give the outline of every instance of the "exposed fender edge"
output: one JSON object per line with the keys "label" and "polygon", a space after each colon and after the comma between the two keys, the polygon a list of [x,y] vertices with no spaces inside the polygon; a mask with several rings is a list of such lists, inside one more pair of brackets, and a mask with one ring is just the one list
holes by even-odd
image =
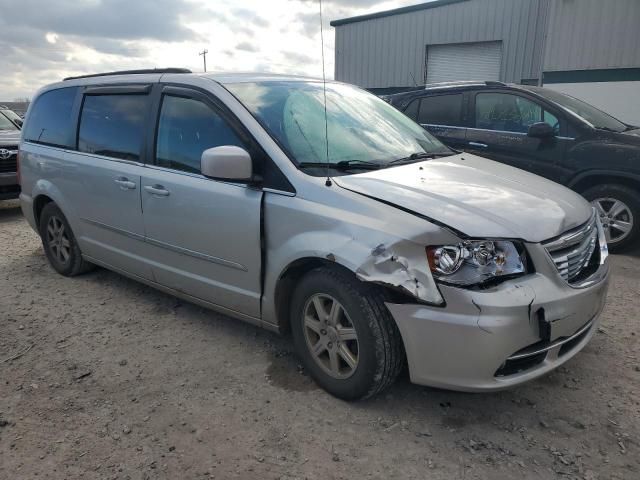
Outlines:
{"label": "exposed fender edge", "polygon": [[427,273],[426,264],[426,253],[417,251],[409,246],[400,242],[388,248],[385,244],[380,244],[375,247],[365,261],[355,272],[356,276],[363,281],[396,287],[419,300],[437,306],[444,306],[444,300],[437,287],[431,275]]}

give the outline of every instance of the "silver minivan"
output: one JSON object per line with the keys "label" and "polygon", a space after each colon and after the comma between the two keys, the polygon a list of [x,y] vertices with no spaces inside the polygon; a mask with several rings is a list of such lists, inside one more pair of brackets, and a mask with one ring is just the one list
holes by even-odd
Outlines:
{"label": "silver minivan", "polygon": [[49,262],[61,275],[74,276],[99,265],[193,302],[274,331],[290,333],[304,367],[323,388],[342,399],[372,396],[391,384],[406,364],[413,383],[466,391],[491,391],[511,387],[545,374],[573,357],[591,340],[605,302],[609,272],[606,241],[597,215],[579,195],[549,180],[470,154],[451,150],[390,105],[363,90],[343,83],[284,76],[194,74],[178,69],[113,73],[67,79],[39,91],[28,112],[20,146],[21,203],[24,214],[41,239]]}

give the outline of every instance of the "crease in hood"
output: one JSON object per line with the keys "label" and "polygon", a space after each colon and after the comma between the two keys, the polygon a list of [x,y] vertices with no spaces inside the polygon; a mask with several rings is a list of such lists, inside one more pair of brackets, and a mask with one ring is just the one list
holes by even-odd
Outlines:
{"label": "crease in hood", "polygon": [[470,237],[479,238],[511,238],[536,243],[553,238],[588,221],[593,208],[578,194],[560,185],[536,175],[496,162],[465,153],[453,156],[357,174],[337,177],[333,179],[340,187],[389,203],[434,220]]}

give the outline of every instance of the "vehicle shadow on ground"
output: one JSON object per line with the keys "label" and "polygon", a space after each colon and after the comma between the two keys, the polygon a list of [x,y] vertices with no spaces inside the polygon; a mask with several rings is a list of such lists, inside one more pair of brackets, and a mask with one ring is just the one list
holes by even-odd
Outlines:
{"label": "vehicle shadow on ground", "polygon": [[22,215],[20,207],[18,203],[11,201],[9,202],[0,202],[0,223],[5,223],[9,222],[14,221]]}
{"label": "vehicle shadow on ground", "polygon": [[529,385],[502,392],[486,393],[475,393],[455,392],[411,384],[406,368],[394,385],[374,398],[357,402],[345,402],[332,397],[318,386],[304,369],[296,354],[289,334],[278,335],[219,313],[213,312],[123,277],[107,270],[99,269],[95,274],[90,274],[88,279],[99,284],[107,283],[124,292],[139,291],[145,302],[156,305],[159,312],[174,308],[176,304],[180,305],[180,315],[188,317],[192,327],[202,331],[215,342],[242,343],[250,350],[254,351],[266,348],[266,356],[263,367],[267,381],[272,386],[292,394],[307,392],[324,397],[323,401],[338,408],[362,410],[374,416],[406,416],[407,408],[413,409],[413,417],[422,419],[427,425],[437,425],[447,429],[459,429],[466,426],[506,422],[502,413],[516,405],[530,406],[536,403],[529,398],[532,391],[561,391],[564,381],[551,375]]}

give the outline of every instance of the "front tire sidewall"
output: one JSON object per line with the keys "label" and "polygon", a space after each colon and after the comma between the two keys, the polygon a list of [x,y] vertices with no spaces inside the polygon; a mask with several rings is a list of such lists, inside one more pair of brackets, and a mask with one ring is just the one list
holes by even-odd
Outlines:
{"label": "front tire sidewall", "polygon": [[[378,360],[376,356],[377,340],[361,305],[361,299],[353,295],[353,291],[346,291],[320,271],[315,271],[304,277],[295,292],[291,307],[292,333],[294,344],[300,358],[305,368],[320,386],[337,397],[348,400],[361,398],[367,395],[373,387],[378,366]],[[357,333],[359,354],[358,363],[355,371],[348,379],[337,379],[330,376],[318,365],[309,351],[304,334],[304,308],[310,298],[317,294],[326,294],[340,302],[348,314]]]}

